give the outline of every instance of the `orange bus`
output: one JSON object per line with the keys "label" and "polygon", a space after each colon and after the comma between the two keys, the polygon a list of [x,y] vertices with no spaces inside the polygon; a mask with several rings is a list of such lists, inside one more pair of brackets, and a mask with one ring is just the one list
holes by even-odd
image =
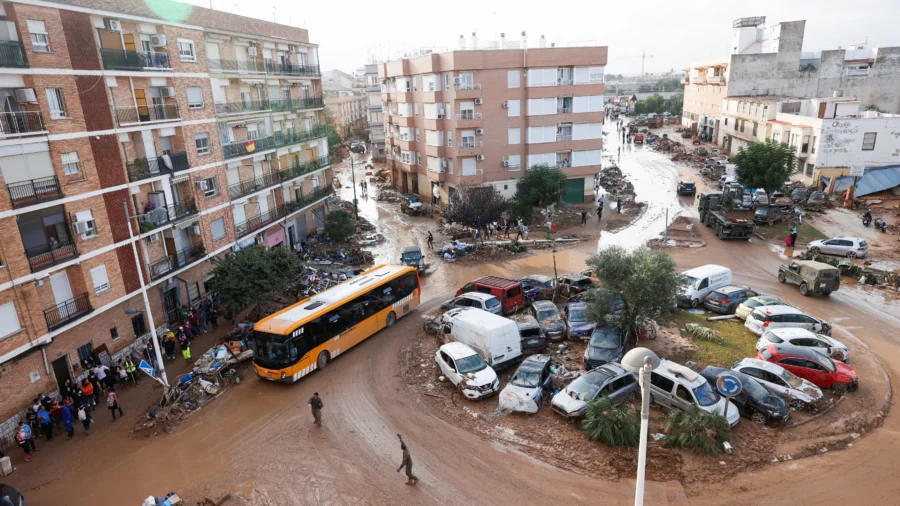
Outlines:
{"label": "orange bus", "polygon": [[252,337],[254,366],[258,376],[265,379],[287,383],[292,383],[317,369],[323,369],[337,356],[384,328],[393,326],[397,320],[419,305],[421,292],[417,269],[405,266],[379,265],[355,277],[260,320],[254,326]]}

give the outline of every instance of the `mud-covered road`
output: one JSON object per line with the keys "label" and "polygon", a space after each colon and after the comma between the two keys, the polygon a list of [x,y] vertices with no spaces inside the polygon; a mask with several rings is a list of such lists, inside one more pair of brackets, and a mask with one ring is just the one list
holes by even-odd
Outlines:
{"label": "mud-covered road", "polygon": [[[504,262],[476,265],[439,263],[423,281],[423,307],[336,359],[330,366],[290,386],[265,382],[252,376],[187,421],[175,433],[146,440],[131,439],[125,424],[91,436],[91,442],[60,446],[53,456],[39,454],[30,464],[21,464],[10,482],[26,492],[30,506],[73,504],[124,505],[138,504],[149,495],[174,490],[195,501],[232,492],[235,504],[270,505],[319,504],[597,504],[624,505],[633,503],[633,481],[603,481],[560,470],[502,444],[487,440],[431,416],[422,397],[408,390],[398,374],[403,346],[414,346],[423,313],[433,308],[463,281],[479,275],[494,274],[514,276],[553,270],[551,254],[541,253]],[[896,478],[900,417],[892,411],[881,428],[855,442],[852,448],[802,460],[767,465],[718,485],[685,490],[679,482],[648,483],[646,505],[709,504],[899,504],[900,488]],[[780,250],[765,242],[723,242],[712,238],[706,248],[673,251],[678,264],[685,268],[712,262],[732,267],[736,282],[782,297],[835,324],[838,332],[859,340],[883,363],[892,379],[900,377],[898,306],[874,292],[848,287],[827,298],[802,298],[794,287],[777,284],[775,273],[782,259]],[[360,211],[375,221],[389,241],[375,248],[378,261],[394,261],[403,245],[414,241],[424,246],[423,232],[431,222],[394,213],[363,199]],[[673,190],[678,170],[664,155],[648,151],[623,155],[623,168],[629,155],[637,159],[629,170],[643,168],[666,176],[660,183]],[[420,481],[416,487],[404,485],[405,477],[395,471],[401,460],[397,432],[408,442]],[[555,254],[560,272],[580,270],[596,242]],[[324,427],[315,428],[305,402],[317,390],[324,400]],[[656,230],[658,219],[648,213],[646,233]],[[672,195],[657,208],[664,209],[674,201],[690,206],[690,200],[679,201]],[[42,460],[55,460],[42,471]],[[877,370],[866,372],[872,382]]]}

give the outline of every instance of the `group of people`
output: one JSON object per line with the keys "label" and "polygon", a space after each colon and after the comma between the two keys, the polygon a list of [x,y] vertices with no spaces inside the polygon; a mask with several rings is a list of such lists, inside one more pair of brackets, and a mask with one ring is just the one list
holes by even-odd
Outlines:
{"label": "group of people", "polygon": [[359,182],[360,190],[363,195],[367,194],[368,189],[368,185],[366,180],[363,180]]}
{"label": "group of people", "polygon": [[191,361],[191,343],[201,335],[207,333],[210,325],[214,331],[218,328],[219,307],[208,298],[200,302],[197,307],[184,308],[181,315],[182,324],[168,331],[163,339],[162,346],[167,360],[176,360],[176,350],[180,351],[183,359],[187,361]]}

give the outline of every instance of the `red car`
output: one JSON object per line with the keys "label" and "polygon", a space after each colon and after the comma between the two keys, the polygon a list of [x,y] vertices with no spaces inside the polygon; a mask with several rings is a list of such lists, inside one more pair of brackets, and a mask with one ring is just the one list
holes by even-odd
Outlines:
{"label": "red car", "polygon": [[822,388],[830,388],[836,393],[841,394],[858,389],[858,379],[856,371],[851,367],[840,361],[831,359],[812,349],[795,346],[770,344],[758,351],[757,358],[780,366],[799,377],[805,379]]}

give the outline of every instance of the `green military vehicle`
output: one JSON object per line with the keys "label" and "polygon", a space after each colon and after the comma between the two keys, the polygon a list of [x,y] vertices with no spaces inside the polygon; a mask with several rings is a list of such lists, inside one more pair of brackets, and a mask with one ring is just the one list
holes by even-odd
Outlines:
{"label": "green military vehicle", "polygon": [[727,239],[732,238],[750,240],[754,226],[754,212],[751,208],[752,200],[750,193],[737,183],[725,183],[722,192],[700,194],[699,205],[699,211],[700,221],[713,229],[716,236],[721,239]]}
{"label": "green military vehicle", "polygon": [[813,293],[827,296],[840,288],[840,270],[836,267],[821,262],[802,260],[795,260],[789,265],[781,265],[778,274],[778,280],[782,283],[790,283],[799,285],[801,294],[807,296]]}

